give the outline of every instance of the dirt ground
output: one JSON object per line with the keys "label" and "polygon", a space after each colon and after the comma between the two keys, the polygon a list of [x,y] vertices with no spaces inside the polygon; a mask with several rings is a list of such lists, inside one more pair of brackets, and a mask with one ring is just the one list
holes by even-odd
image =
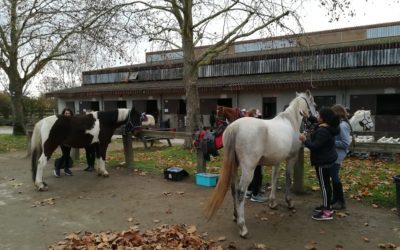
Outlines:
{"label": "dirt ground", "polygon": [[162,175],[145,175],[131,169],[119,168],[109,168],[110,178],[99,177],[94,173],[83,172],[84,165],[78,165],[73,168],[74,176],[64,176],[56,179],[52,174],[52,161],[45,170],[44,177],[49,186],[49,192],[37,192],[32,184],[29,160],[24,157],[25,152],[0,154],[0,249],[46,249],[50,244],[63,240],[67,233],[82,231],[96,232],[109,230],[116,231],[125,230],[136,224],[143,231],[161,224],[187,224],[196,226],[200,234],[207,232],[209,240],[226,237],[225,241],[218,242],[224,247],[231,245],[239,249],[252,249],[255,244],[263,244],[270,249],[315,249],[334,249],[339,244],[345,249],[379,249],[378,245],[391,243],[400,246],[400,217],[390,209],[376,208],[354,201],[348,201],[347,217],[336,216],[333,221],[313,221],[311,217],[313,207],[320,204],[319,194],[315,193],[294,197],[296,204],[296,213],[292,212],[285,207],[283,191],[277,192],[280,205],[277,210],[270,210],[266,204],[246,202],[246,220],[250,236],[246,239],[239,238],[237,226],[232,220],[232,199],[229,193],[226,197],[224,203],[213,220],[207,222],[203,216],[202,211],[213,189],[196,186],[192,176],[180,182],[173,182],[165,180]]}

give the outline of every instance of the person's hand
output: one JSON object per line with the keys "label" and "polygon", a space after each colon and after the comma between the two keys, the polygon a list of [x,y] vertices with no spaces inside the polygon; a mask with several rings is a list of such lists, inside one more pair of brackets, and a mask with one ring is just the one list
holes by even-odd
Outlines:
{"label": "person's hand", "polygon": [[299,140],[303,142],[306,140],[306,137],[302,132],[299,136]]}

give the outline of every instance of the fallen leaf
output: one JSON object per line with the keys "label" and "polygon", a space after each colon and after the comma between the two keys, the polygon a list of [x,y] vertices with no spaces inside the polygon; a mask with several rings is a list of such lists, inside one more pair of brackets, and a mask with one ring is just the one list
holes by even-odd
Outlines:
{"label": "fallen leaf", "polygon": [[226,240],[226,237],[224,236],[222,236],[218,238],[217,241],[221,241],[219,242],[224,241]]}
{"label": "fallen leaf", "polygon": [[335,214],[340,218],[348,217],[347,216],[347,214],[345,213],[339,212]]}
{"label": "fallen leaf", "polygon": [[370,242],[369,238],[365,237],[363,237],[363,240],[366,242]]}
{"label": "fallen leaf", "polygon": [[159,223],[161,221],[157,219],[154,219],[153,222],[155,223]]}
{"label": "fallen leaf", "polygon": [[261,217],[260,220],[263,221],[268,221],[268,218],[266,217]]}
{"label": "fallen leaf", "polygon": [[320,189],[320,187],[318,186],[312,186],[311,189],[313,191],[319,191]]}
{"label": "fallen leaf", "polygon": [[373,203],[372,206],[372,207],[376,208],[380,207],[378,205]]}
{"label": "fallen leaf", "polygon": [[344,250],[344,247],[343,246],[338,244],[338,245],[335,246],[335,250]]}
{"label": "fallen leaf", "polygon": [[255,249],[265,249],[263,250],[267,249],[267,246],[264,244],[256,243],[254,246]]}
{"label": "fallen leaf", "polygon": [[177,194],[182,195],[186,192],[181,191],[177,191],[179,192],[176,192]]}
{"label": "fallen leaf", "polygon": [[132,222],[133,220],[133,218],[131,217],[127,219],[128,222]]}
{"label": "fallen leaf", "polygon": [[187,232],[187,233],[192,234],[196,232],[197,230],[196,226],[192,225],[188,227]]}
{"label": "fallen leaf", "polygon": [[365,224],[364,222],[364,226],[369,226],[369,223],[366,222]]}

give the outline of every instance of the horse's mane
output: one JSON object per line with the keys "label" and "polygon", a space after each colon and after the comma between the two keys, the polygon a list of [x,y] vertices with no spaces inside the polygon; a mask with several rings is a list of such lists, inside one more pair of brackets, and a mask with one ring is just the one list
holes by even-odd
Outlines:
{"label": "horse's mane", "polygon": [[278,115],[273,119],[285,119],[289,120],[293,127],[295,127],[297,123],[296,118],[298,116],[292,114],[295,113],[298,108],[299,104],[299,98],[295,97],[292,101],[291,101],[289,105],[286,109],[285,111],[278,113]]}

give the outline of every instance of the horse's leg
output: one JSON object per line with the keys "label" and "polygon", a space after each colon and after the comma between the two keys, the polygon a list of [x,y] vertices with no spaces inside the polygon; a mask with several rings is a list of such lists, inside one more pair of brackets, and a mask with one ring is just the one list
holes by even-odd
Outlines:
{"label": "horse's leg", "polygon": [[294,204],[292,200],[291,194],[292,178],[293,166],[295,165],[298,158],[297,155],[296,156],[288,159],[286,165],[286,173],[285,171],[286,179],[285,197],[288,207],[290,209],[294,208]]}
{"label": "horse's leg", "polygon": [[100,143],[99,147],[100,153],[100,158],[98,158],[97,171],[99,176],[100,175],[106,177],[110,176],[105,167],[106,154],[107,146],[108,148],[108,143],[103,143],[105,144]]}
{"label": "horse's leg", "polygon": [[270,197],[269,198],[269,207],[272,209],[276,209],[278,204],[277,205],[276,198],[277,180],[279,176],[279,165],[272,167],[271,187]]}
{"label": "horse's leg", "polygon": [[242,173],[239,184],[236,190],[236,195],[237,219],[237,223],[239,227],[240,231],[239,232],[241,237],[246,237],[247,233],[248,235],[248,230],[245,224],[244,210],[245,198],[245,193],[253,177],[255,167],[246,169],[242,166]]}
{"label": "horse's leg", "polygon": [[38,164],[36,172],[35,185],[37,187],[38,191],[47,191],[48,189],[47,185],[43,182],[43,173],[44,169],[47,164],[47,157],[42,153],[38,161]]}
{"label": "horse's leg", "polygon": [[234,209],[233,220],[234,221],[236,222],[237,220],[237,215],[236,198],[236,186],[238,185],[236,176],[232,181],[231,184],[231,192],[233,200]]}

